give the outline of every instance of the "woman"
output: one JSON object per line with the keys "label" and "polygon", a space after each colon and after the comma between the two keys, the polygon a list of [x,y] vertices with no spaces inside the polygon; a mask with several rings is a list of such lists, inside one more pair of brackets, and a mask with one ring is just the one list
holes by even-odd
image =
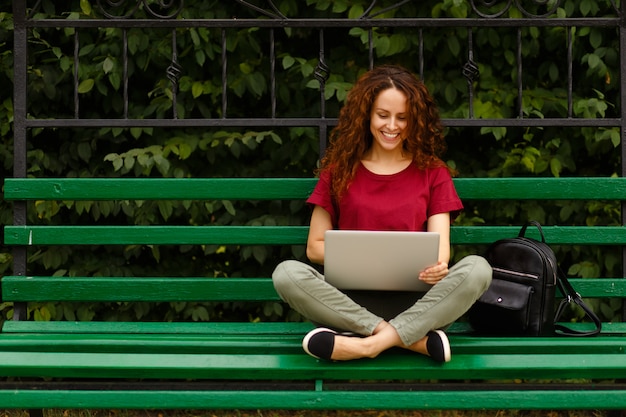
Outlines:
{"label": "woman", "polygon": [[452,182],[450,171],[441,157],[445,149],[442,125],[433,99],[422,82],[403,67],[384,65],[365,73],[353,86],[339,115],[338,126],[332,131],[330,145],[321,163],[318,184],[307,202],[313,207],[307,244],[307,256],[311,262],[324,265],[324,232],[330,229],[431,231],[440,233],[439,262],[421,272],[416,278],[434,286],[426,293],[343,292],[325,282],[324,277],[312,266],[296,261],[286,261],[278,265],[273,275],[274,286],[282,299],[308,319],[325,327],[319,327],[307,334],[303,341],[303,349],[313,357],[332,360],[348,360],[368,357],[372,358],[389,348],[400,347],[429,356],[441,363],[451,359],[450,343],[443,329],[464,314],[475,301],[487,288],[491,280],[491,267],[481,256],[468,256],[449,269],[450,245],[450,224],[463,207]]}

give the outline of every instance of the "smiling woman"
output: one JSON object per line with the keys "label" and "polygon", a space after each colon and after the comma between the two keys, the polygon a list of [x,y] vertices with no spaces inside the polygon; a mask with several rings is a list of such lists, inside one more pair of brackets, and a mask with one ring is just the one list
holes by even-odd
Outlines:
{"label": "smiling woman", "polygon": [[[76,0],[68,2],[12,0],[0,6],[0,76],[0,150],[3,179],[0,218],[5,237],[0,249],[1,300],[0,371],[7,378],[0,390],[0,408],[225,408],[229,409],[376,408],[383,415],[439,415],[424,408],[601,408],[626,409],[624,384],[608,382],[626,375],[623,262],[626,237],[623,220],[626,172],[622,163],[626,141],[625,77],[619,75],[626,66],[626,0],[483,0],[469,1],[343,0],[217,1],[181,0]],[[495,240],[518,232],[529,217],[547,225],[546,236],[556,246],[562,269],[577,277],[575,287],[601,311],[608,333],[586,340],[484,339],[471,335],[463,322],[448,329],[453,359],[444,365],[412,352],[394,349],[372,360],[331,363],[313,360],[302,350],[302,340],[312,327],[278,298],[269,275],[284,258],[304,261],[310,211],[305,202],[319,180],[313,177],[331,130],[340,122],[331,147],[348,166],[337,189],[356,192],[360,175],[378,183],[376,208],[365,205],[361,215],[337,215],[340,222],[376,218],[411,226],[443,227],[445,213],[399,216],[409,211],[383,194],[401,183],[390,178],[436,166],[437,180],[449,184],[450,167],[460,175],[453,181],[466,208],[450,231],[450,266]],[[363,157],[372,144],[371,105],[380,92],[399,90],[406,96],[407,124],[400,138],[407,155],[421,155],[411,167],[386,176]],[[376,91],[361,91],[354,106],[345,100],[355,81],[368,70],[385,63],[402,64],[424,83],[393,78],[395,86],[380,82]],[[284,412],[246,410],[223,415],[288,415]],[[450,151],[444,155],[439,107]],[[347,412],[310,412],[299,415],[351,415]],[[388,413],[389,406],[423,411]],[[330,337],[338,345],[357,341]],[[345,125],[336,117],[346,107]],[[553,382],[547,390],[537,386],[545,380]],[[395,125],[382,132],[395,135]],[[380,415],[366,410],[354,415]],[[575,310],[567,318],[579,322]],[[424,94],[425,85],[437,104]]]}
{"label": "smiling woman", "polygon": [[[491,279],[491,269],[484,258],[475,255],[462,258],[450,270],[450,223],[463,207],[446,166],[439,151],[444,149],[438,114],[432,98],[421,81],[405,68],[394,65],[383,65],[370,70],[357,81],[340,113],[337,128],[330,134],[333,139],[322,162],[319,182],[307,201],[313,208],[307,243],[307,255],[312,262],[323,264],[325,255],[325,235],[328,230],[390,230],[412,232],[436,232],[439,236],[438,262],[415,273],[415,278],[433,286],[425,293],[408,292],[401,295],[402,301],[384,296],[385,292],[369,291],[364,296],[335,288],[315,268],[298,261],[287,261],[280,264],[273,273],[274,286],[283,300],[313,322],[324,326],[311,331],[303,340],[303,349],[315,358],[346,360],[373,357],[392,347],[399,347],[428,356],[438,362],[448,362],[451,358],[449,341],[443,330],[463,315],[488,286]],[[341,336],[337,331],[354,333],[363,337]],[[389,277],[380,276],[382,282]]]}

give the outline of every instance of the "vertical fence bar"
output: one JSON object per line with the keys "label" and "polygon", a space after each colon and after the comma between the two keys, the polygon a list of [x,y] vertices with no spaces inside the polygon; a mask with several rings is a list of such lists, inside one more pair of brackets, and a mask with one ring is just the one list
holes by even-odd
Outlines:
{"label": "vertical fence bar", "polygon": [[172,93],[172,119],[178,119],[177,103],[178,87],[178,81],[181,75],[181,68],[178,63],[177,44],[177,38],[176,29],[173,29],[171,33],[172,33],[172,42],[171,63],[167,70],[167,76],[171,83]]}
{"label": "vertical fence bar", "polygon": [[[324,30],[322,27],[319,31],[319,61],[314,73],[315,78],[318,79],[320,91],[320,119],[324,120],[326,117],[325,86],[325,84],[329,77],[330,70],[325,61],[325,47]],[[319,132],[319,155],[320,159],[324,155],[327,145],[326,141],[327,135],[327,125],[324,123],[320,123]]]}
{"label": "vertical fence bar", "polygon": [[418,42],[419,64],[419,75],[421,80],[424,80],[424,61],[425,63],[424,54],[424,43],[423,30],[421,27],[418,32]]}
{"label": "vertical fence bar", "polygon": [[74,36],[74,75],[73,73],[74,81],[74,118],[79,120],[80,116],[80,99],[78,90],[80,81],[79,78],[79,64],[80,60],[79,56],[80,48],[80,42],[79,33],[78,29],[75,29]]}
{"label": "vertical fence bar", "polygon": [[275,33],[273,27],[270,31],[270,89],[271,111],[271,117],[272,119],[276,118],[276,108],[277,104],[276,93],[276,82],[275,69],[276,65],[275,46]]}
{"label": "vertical fence bar", "polygon": [[374,50],[373,33],[373,29],[369,27],[368,34],[368,47],[369,55],[368,53],[369,63],[369,70],[373,69],[374,65]]}
{"label": "vertical fence bar", "polygon": [[[13,1],[14,37],[14,95],[13,100],[14,122],[13,126],[14,140],[13,169],[13,176],[17,178],[25,178],[27,174],[27,132],[26,119],[27,115],[28,37],[26,24],[27,14],[25,1]],[[12,251],[13,259],[13,274],[24,277],[27,273],[27,248],[23,246],[14,246]],[[27,205],[25,201],[15,201],[13,207],[13,225],[25,225],[27,217]],[[15,303],[13,320],[27,320],[27,303]]]}
{"label": "vertical fence bar", "polygon": [[328,77],[328,68],[325,61],[324,33],[324,29],[319,29],[319,61],[314,74],[316,78],[319,82],[320,88],[320,116],[322,119],[326,118],[325,93],[325,84]]}
{"label": "vertical fence bar", "polygon": [[128,86],[129,82],[128,77],[128,63],[129,59],[128,54],[128,28],[123,28],[123,65],[123,99],[124,103],[123,118],[128,120],[129,100],[129,93]]}
{"label": "vertical fence bar", "polygon": [[574,59],[572,54],[574,43],[574,37],[572,36],[572,32],[573,28],[569,26],[565,28],[567,31],[567,117],[574,117],[574,68],[573,61]]}
{"label": "vertical fence bar", "polygon": [[468,60],[463,68],[463,75],[467,78],[468,92],[468,115],[469,119],[474,119],[474,102],[473,104],[474,90],[473,82],[478,72],[478,68],[474,61],[473,40],[473,30],[470,26],[468,29]]}
{"label": "vertical fence bar", "polygon": [[[621,141],[620,145],[621,149],[621,175],[626,177],[626,0],[620,0],[620,7],[619,45],[620,65],[620,131]],[[623,202],[621,207],[622,217],[622,224],[626,226],[626,202]],[[626,246],[623,249],[623,277],[626,278]],[[625,319],[626,317],[626,306],[625,308]]]}
{"label": "vertical fence bar", "polygon": [[518,27],[517,32],[517,73],[518,95],[518,116],[520,119],[523,118],[523,66],[522,41],[522,29]]}
{"label": "vertical fence bar", "polygon": [[227,38],[226,29],[222,29],[221,33],[222,41],[222,119],[226,119],[227,115],[227,50],[226,52],[227,44]]}

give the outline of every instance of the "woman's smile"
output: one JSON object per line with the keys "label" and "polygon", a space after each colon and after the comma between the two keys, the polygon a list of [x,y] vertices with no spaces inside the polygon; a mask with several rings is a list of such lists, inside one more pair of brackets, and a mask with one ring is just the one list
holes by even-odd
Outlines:
{"label": "woman's smile", "polygon": [[382,131],[383,135],[389,138],[394,139],[400,134],[398,133],[391,133]]}

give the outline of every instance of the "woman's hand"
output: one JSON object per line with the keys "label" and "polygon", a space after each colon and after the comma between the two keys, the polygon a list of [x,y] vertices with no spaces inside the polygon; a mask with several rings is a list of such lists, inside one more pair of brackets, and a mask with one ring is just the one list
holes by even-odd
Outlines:
{"label": "woman's hand", "polygon": [[436,232],[440,233],[439,252],[439,260],[437,264],[427,268],[419,274],[419,279],[425,282],[425,283],[433,285],[437,283],[449,273],[448,264],[450,256],[450,213],[439,213],[428,218],[427,231]]}
{"label": "woman's hand", "polygon": [[433,285],[437,283],[442,279],[448,274],[448,263],[440,261],[435,265],[427,268],[419,274],[419,279],[425,283]]}

